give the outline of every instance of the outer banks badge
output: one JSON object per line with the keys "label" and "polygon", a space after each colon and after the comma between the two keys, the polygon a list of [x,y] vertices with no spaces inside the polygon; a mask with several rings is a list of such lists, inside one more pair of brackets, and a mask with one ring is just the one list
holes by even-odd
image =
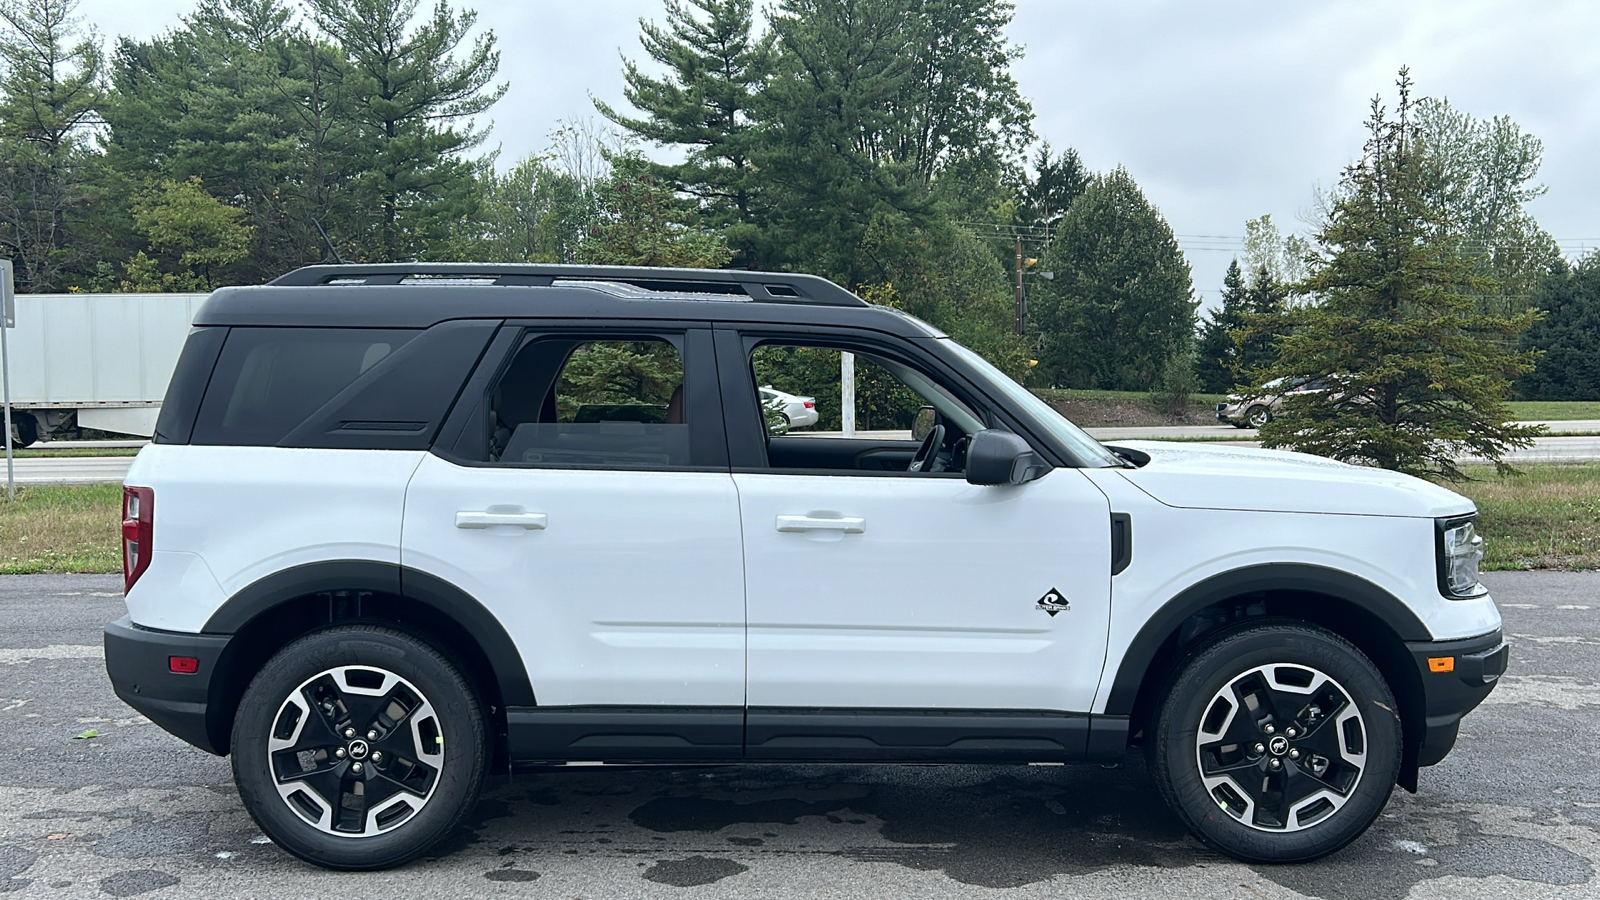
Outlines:
{"label": "outer banks badge", "polygon": [[1041,598],[1037,601],[1036,608],[1046,612],[1052,617],[1063,611],[1070,611],[1070,601],[1056,589],[1052,588]]}

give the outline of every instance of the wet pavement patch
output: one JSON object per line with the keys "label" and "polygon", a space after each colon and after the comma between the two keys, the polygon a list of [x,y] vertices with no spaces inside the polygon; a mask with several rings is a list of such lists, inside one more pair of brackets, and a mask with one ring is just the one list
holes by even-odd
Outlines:
{"label": "wet pavement patch", "polygon": [[128,897],[179,884],[181,879],[167,873],[155,870],[129,870],[116,873],[100,880],[99,885],[102,891],[115,897]]}
{"label": "wet pavement patch", "polygon": [[728,859],[695,856],[680,860],[660,860],[643,873],[643,877],[654,882],[679,887],[692,887],[706,885],[748,871],[748,867]]}
{"label": "wet pavement patch", "polygon": [[36,853],[24,847],[13,845],[0,845],[0,893],[18,890],[31,883],[31,879],[22,879],[16,877],[27,871],[37,859]]}
{"label": "wet pavement patch", "polygon": [[1427,845],[1397,837],[1381,822],[1352,845],[1322,860],[1289,866],[1253,866],[1260,875],[1287,888],[1327,900],[1399,900],[1409,895],[1416,883],[1447,876],[1474,878],[1501,875],[1524,881],[1560,886],[1586,885],[1594,875],[1593,866],[1584,858],[1548,842],[1522,837],[1481,833],[1475,825],[1466,822],[1456,842]]}
{"label": "wet pavement patch", "polygon": [[139,822],[125,827],[94,843],[93,852],[100,857],[131,859],[163,856],[194,849],[209,838],[211,815],[170,818],[164,820]]}
{"label": "wet pavement patch", "polygon": [[746,802],[695,797],[669,797],[652,800],[635,809],[629,817],[638,826],[657,832],[713,832],[735,824],[796,824],[802,816],[824,816],[847,804],[833,800],[813,802],[787,798]]}

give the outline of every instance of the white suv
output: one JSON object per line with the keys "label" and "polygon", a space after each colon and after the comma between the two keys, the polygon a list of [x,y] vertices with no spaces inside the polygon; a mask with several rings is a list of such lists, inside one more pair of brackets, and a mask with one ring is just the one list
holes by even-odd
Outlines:
{"label": "white suv", "polygon": [[[157,433],[128,473],[123,527],[128,616],[106,627],[106,664],[118,696],[185,741],[231,758],[242,800],[265,832],[291,854],[334,869],[383,868],[417,857],[461,822],[488,774],[519,766],[569,763],[894,762],[1017,763],[1112,760],[1141,745],[1173,810],[1202,841],[1243,860],[1304,861],[1345,846],[1374,821],[1396,783],[1415,790],[1418,768],[1438,762],[1506,665],[1498,611],[1476,576],[1481,551],[1470,500],[1415,478],[1289,453],[1152,442],[1103,447],[983,360],[924,323],[812,277],[754,272],[409,264],[304,268],[265,286],[217,290],[197,316],[162,408]],[[839,386],[839,354],[853,354],[865,436],[770,434],[758,388],[781,372],[786,389],[819,396]]]}

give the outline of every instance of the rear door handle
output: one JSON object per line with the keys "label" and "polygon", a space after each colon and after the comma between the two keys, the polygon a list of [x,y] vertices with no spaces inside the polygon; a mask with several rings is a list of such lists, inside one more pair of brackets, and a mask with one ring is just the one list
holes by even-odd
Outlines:
{"label": "rear door handle", "polygon": [[481,529],[497,526],[515,526],[530,530],[544,530],[547,526],[547,515],[542,513],[483,511],[457,511],[455,518],[456,528],[467,529]]}
{"label": "rear door handle", "polygon": [[841,517],[835,518],[798,515],[778,515],[776,519],[776,528],[778,532],[791,533],[818,531],[837,531],[847,534],[859,534],[865,532],[865,519],[860,517]]}

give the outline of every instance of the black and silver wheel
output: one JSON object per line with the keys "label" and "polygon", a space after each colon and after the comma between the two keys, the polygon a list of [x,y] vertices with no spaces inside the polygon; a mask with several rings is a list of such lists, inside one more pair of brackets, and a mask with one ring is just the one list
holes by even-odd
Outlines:
{"label": "black and silver wheel", "polygon": [[38,441],[38,422],[32,414],[13,410],[12,419],[11,438],[12,448],[18,450],[26,448]]}
{"label": "black and silver wheel", "polygon": [[407,634],[373,626],[345,626],[317,632],[295,641],[271,659],[247,689],[234,724],[232,750],[235,779],[247,808],[261,829],[281,848],[308,862],[335,869],[378,869],[398,865],[416,857],[450,832],[475,802],[483,779],[486,754],[485,725],[472,689],[454,666],[437,651]]}
{"label": "black and silver wheel", "polygon": [[1268,407],[1256,405],[1249,408],[1245,415],[1245,422],[1248,427],[1258,429],[1269,423],[1272,419],[1272,415]]}
{"label": "black and silver wheel", "polygon": [[1400,764],[1402,733],[1392,693],[1375,666],[1358,649],[1332,633],[1304,625],[1279,623],[1250,626],[1222,636],[1194,654],[1179,672],[1157,718],[1151,748],[1156,778],[1168,803],[1202,841],[1234,857],[1251,862],[1294,862],[1317,858],[1345,846],[1368,828],[1388,801]]}

